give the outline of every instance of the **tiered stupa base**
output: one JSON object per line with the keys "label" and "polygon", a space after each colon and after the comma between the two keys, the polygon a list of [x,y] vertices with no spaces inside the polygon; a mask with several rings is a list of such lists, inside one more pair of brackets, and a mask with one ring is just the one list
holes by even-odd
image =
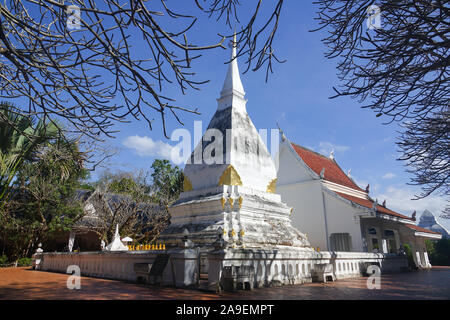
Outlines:
{"label": "tiered stupa base", "polygon": [[182,193],[179,200],[169,209],[171,214],[171,224],[159,238],[170,246],[177,246],[187,240],[204,252],[216,248],[234,248],[267,250],[282,249],[288,247],[293,250],[304,252],[309,252],[313,251],[305,235],[300,232],[292,226],[290,220],[291,209],[281,201],[281,195],[258,191],[240,186],[224,186],[202,190],[196,190]]}
{"label": "tiered stupa base", "polygon": [[[311,272],[313,265],[321,260],[321,255],[311,247],[305,235],[300,232],[291,225],[290,219],[291,209],[281,201],[281,195],[258,191],[240,186],[225,186],[203,190],[196,190],[182,193],[179,200],[169,209],[172,217],[171,224],[160,237],[169,247],[186,247],[196,251],[207,260],[208,285],[213,289],[218,287],[225,279],[226,267],[251,267],[253,274],[250,283],[256,286],[264,286],[278,284],[312,282]],[[287,279],[284,275],[291,275]]]}

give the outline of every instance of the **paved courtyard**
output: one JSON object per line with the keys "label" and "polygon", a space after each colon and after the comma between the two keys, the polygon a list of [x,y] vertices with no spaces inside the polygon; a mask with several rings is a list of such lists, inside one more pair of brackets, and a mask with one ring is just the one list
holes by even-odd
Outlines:
{"label": "paved courtyard", "polygon": [[368,290],[366,284],[366,278],[362,277],[354,279],[342,280],[331,283],[321,284],[317,283],[270,288],[261,288],[250,291],[240,291],[233,293],[228,292],[217,294],[185,289],[179,289],[141,285],[111,280],[81,277],[81,290],[68,290],[66,284],[68,275],[63,274],[29,270],[29,268],[6,268],[0,269],[0,299],[87,299],[91,300],[96,299],[195,299],[202,300],[225,299],[236,299],[240,300],[255,299],[285,300],[292,299],[422,299],[450,299],[450,267],[433,267],[432,270],[424,270],[415,272],[381,275],[381,290]]}

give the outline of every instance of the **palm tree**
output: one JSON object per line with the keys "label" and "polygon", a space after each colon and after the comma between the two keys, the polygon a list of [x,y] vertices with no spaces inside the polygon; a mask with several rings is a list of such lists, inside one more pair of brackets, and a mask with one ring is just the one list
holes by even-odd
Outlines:
{"label": "palm tree", "polygon": [[26,117],[15,113],[11,111],[12,105],[6,102],[0,102],[0,209],[4,205],[11,190],[11,183],[24,161],[31,159],[34,153],[41,144],[56,137],[59,128],[53,123],[47,123],[41,119],[35,125],[36,119]]}

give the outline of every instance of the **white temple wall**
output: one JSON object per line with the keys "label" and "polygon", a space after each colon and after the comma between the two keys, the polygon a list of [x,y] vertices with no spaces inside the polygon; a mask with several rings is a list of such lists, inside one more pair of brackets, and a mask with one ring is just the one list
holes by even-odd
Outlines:
{"label": "white temple wall", "polygon": [[[331,250],[329,243],[329,238],[332,233],[349,233],[351,240],[352,251],[364,252],[363,242],[358,217],[355,221],[354,214],[358,213],[358,209],[330,195],[325,192],[325,211],[324,208],[324,198],[322,195],[322,181],[317,179],[313,179],[307,168],[303,167],[290,149],[288,144],[285,142],[280,145],[280,149],[278,157],[279,162],[277,186],[277,193],[281,194],[283,200],[288,206],[293,207],[293,212],[291,216],[292,225],[308,235],[308,239],[313,247],[318,247],[322,250]],[[327,222],[325,224],[325,213]]]}
{"label": "white temple wall", "polygon": [[288,184],[304,182],[313,180],[310,173],[308,173],[306,168],[302,168],[299,163],[286,143],[287,142],[281,142],[279,150],[276,157],[275,157],[278,161],[277,183],[277,187]]}
{"label": "white temple wall", "polygon": [[307,182],[277,186],[277,193],[281,194],[282,200],[284,202],[289,206],[293,208],[290,218],[291,218],[292,226],[306,234],[311,245],[316,248],[318,247],[322,250],[327,250],[327,243],[324,220],[323,201],[321,191],[321,184],[320,180],[312,180]]}
{"label": "white temple wall", "polygon": [[[346,203],[326,192],[324,192],[325,198],[325,206],[327,223],[328,235],[329,240],[333,233],[339,234],[340,233],[348,233],[351,238],[351,252],[364,252],[363,241],[361,231],[360,218],[356,215],[361,212],[361,210]],[[329,250],[333,250],[331,243]]]}
{"label": "white temple wall", "polygon": [[[308,182],[277,186],[277,191],[282,197],[282,201],[293,208],[293,212],[291,216],[292,225],[308,235],[308,239],[313,247],[318,247],[322,250],[333,250],[328,241],[332,233],[348,233],[351,238],[351,251],[360,252],[365,252],[362,236],[359,217],[354,216],[362,211],[325,192],[323,199],[322,193],[321,180],[312,180]],[[325,211],[324,210],[324,199],[325,197]],[[325,222],[325,212],[326,214],[326,225]]]}

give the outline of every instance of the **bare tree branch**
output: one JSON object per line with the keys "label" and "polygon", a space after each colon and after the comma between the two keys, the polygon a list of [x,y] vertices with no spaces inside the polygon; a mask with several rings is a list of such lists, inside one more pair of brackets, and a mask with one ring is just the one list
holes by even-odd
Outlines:
{"label": "bare tree branch", "polygon": [[[410,172],[415,176],[412,180],[413,184],[422,186],[424,192],[416,198],[423,198],[435,192],[448,195],[449,190],[448,180],[450,176],[449,130],[450,82],[449,77],[450,53],[450,8],[448,0],[383,0],[379,1],[369,0],[362,1],[350,0],[317,0],[319,26],[315,31],[322,30],[328,32],[323,41],[328,48],[326,56],[331,59],[339,57],[338,74],[342,84],[339,88],[334,88],[336,95],[331,98],[342,96],[350,96],[366,103],[363,107],[372,109],[378,117],[384,115],[389,119],[387,123],[395,121],[402,123],[405,130],[401,134],[398,144],[402,153],[400,159],[406,161]],[[379,6],[381,17],[381,25],[369,30],[366,23],[369,18],[369,8],[373,5]]]}
{"label": "bare tree branch", "polygon": [[[192,44],[188,39],[201,16],[216,18],[218,22],[224,21],[230,27],[238,21],[237,17],[239,2],[235,0],[216,0],[192,1],[192,8],[196,15],[184,14],[173,8],[176,4],[169,4],[164,0],[148,2],[143,0],[131,0],[125,3],[115,0],[75,0],[71,3],[80,10],[79,20],[72,7],[55,0],[10,0],[0,4],[0,96],[10,99],[23,98],[28,99],[28,106],[14,108],[13,112],[23,115],[67,120],[76,131],[97,139],[115,134],[114,124],[128,121],[132,118],[145,120],[151,130],[158,114],[166,137],[166,126],[168,113],[182,125],[178,112],[198,113],[198,109],[179,105],[171,98],[163,94],[164,89],[173,82],[184,92],[189,89],[197,89],[206,82],[194,80],[195,72],[191,69],[192,61],[201,57],[201,52],[224,47],[224,42],[233,35],[219,35],[215,43],[203,45]],[[278,0],[271,15],[261,28],[255,27],[262,4],[261,0],[255,1],[256,7],[250,21],[239,31],[241,45],[240,54],[248,54],[248,68],[256,61],[253,71],[267,65],[267,72],[272,70],[272,58],[276,60],[272,44],[277,28],[283,1]],[[79,29],[69,29],[78,23]],[[262,42],[262,48],[257,47]]]}

